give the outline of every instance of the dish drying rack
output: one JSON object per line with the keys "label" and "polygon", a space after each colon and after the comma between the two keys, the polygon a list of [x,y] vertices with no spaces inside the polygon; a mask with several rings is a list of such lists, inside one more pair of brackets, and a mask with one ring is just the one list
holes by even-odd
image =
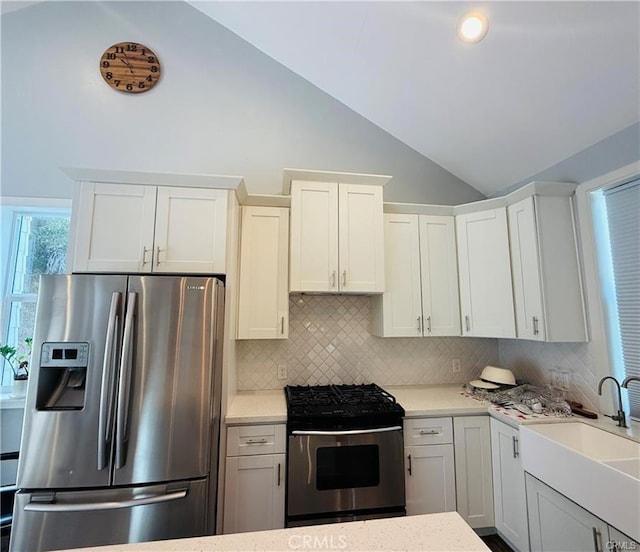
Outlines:
{"label": "dish drying rack", "polygon": [[475,398],[508,408],[513,408],[526,415],[539,414],[567,417],[572,415],[571,407],[564,398],[560,391],[550,386],[539,386],[528,384],[494,390],[488,390],[476,388],[466,383],[465,388],[466,393]]}

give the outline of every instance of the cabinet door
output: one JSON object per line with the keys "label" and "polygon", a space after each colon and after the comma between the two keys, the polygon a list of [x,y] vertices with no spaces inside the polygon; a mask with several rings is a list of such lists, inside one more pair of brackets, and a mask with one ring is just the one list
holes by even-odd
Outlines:
{"label": "cabinet door", "polygon": [[288,233],[289,209],[265,207],[243,207],[241,238],[238,326],[238,339],[275,339],[288,337]]}
{"label": "cabinet door", "polygon": [[407,515],[412,515],[443,512],[456,510],[456,500],[453,445],[443,445],[411,446],[405,447],[405,463],[406,475],[405,479],[406,491],[406,505]]}
{"label": "cabinet door", "polygon": [[526,482],[531,548],[536,551],[545,552],[584,552],[588,551],[599,552],[613,549],[605,546],[608,540],[608,527],[604,522],[589,512],[538,480],[527,474]]}
{"label": "cabinet door", "polygon": [[291,187],[290,288],[291,292],[315,292],[338,291],[338,186],[334,183],[293,181]]}
{"label": "cabinet door", "polygon": [[630,537],[624,534],[612,526],[608,526],[608,541],[604,549],[607,550],[612,550],[613,552],[634,551],[640,550],[640,543],[636,542]]}
{"label": "cabinet door", "polygon": [[422,336],[421,284],[420,279],[420,251],[418,221],[418,216],[409,214],[384,214],[385,271],[385,289],[384,294],[372,297],[372,334],[384,337],[407,337]]}
{"label": "cabinet door", "polygon": [[453,418],[454,429],[455,464],[456,482],[457,510],[472,528],[494,527],[494,514],[490,424],[488,416],[469,416]]}
{"label": "cabinet door", "polygon": [[541,279],[536,228],[536,218],[533,197],[528,197],[508,207],[508,216],[514,295],[517,337],[541,341],[545,339]]}
{"label": "cabinet door", "polygon": [[384,292],[384,270],[383,203],[382,187],[377,186],[339,184],[339,253],[340,289],[344,292]]}
{"label": "cabinet door", "polygon": [[158,187],[155,231],[154,272],[191,273],[222,273],[226,272],[225,261],[227,201],[228,191],[202,188],[163,187]]}
{"label": "cabinet door", "polygon": [[83,183],[80,191],[78,207],[74,207],[74,216],[77,216],[76,229],[76,244],[72,271],[77,272],[150,272],[151,268],[156,198],[156,188],[147,186],[93,183]]}
{"label": "cabinet door", "polygon": [[284,527],[284,508],[285,454],[275,454],[233,457],[227,457],[226,464],[223,533],[232,533],[278,529]]}
{"label": "cabinet door", "polygon": [[460,276],[460,294],[463,335],[485,337],[515,337],[515,324],[507,225],[506,208],[496,209],[456,216],[456,224],[458,245]]}
{"label": "cabinet door", "polygon": [[495,526],[501,536],[520,552],[529,551],[526,495],[524,473],[521,464],[519,455],[518,430],[494,419],[490,419],[491,429],[492,462],[493,478],[495,518]]}
{"label": "cabinet door", "polygon": [[433,216],[421,215],[419,220],[420,228],[420,249],[422,284],[422,307],[425,336],[460,336],[460,319],[458,273],[454,218],[446,216]]}

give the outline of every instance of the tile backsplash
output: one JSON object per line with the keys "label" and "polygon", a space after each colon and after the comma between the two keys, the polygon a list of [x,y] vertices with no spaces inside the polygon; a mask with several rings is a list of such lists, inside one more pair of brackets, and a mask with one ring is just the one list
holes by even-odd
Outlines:
{"label": "tile backsplash", "polygon": [[501,366],[511,369],[517,378],[526,379],[533,383],[544,385],[552,383],[552,371],[566,375],[568,380],[568,388],[567,397],[580,402],[587,408],[593,410],[598,410],[598,402],[597,387],[598,381],[593,358],[589,351],[589,343],[543,343],[525,340],[505,339],[499,339],[499,357]]}
{"label": "tile backsplash", "polygon": [[[374,382],[383,385],[464,383],[478,377],[485,365],[499,362],[498,341],[493,339],[449,337],[411,338],[381,338],[370,335],[370,298],[366,296],[332,295],[291,295],[289,340],[250,340],[237,342],[238,390],[278,389],[288,384],[303,385]],[[452,372],[452,359],[459,359],[462,367],[459,372]],[[279,368],[286,368],[287,378],[283,380],[277,377]]]}

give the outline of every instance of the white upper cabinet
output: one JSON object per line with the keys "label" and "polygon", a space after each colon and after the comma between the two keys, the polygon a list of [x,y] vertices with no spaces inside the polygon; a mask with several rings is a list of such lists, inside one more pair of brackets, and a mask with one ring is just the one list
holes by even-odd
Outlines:
{"label": "white upper cabinet", "polygon": [[77,208],[74,204],[73,214],[76,219],[76,239],[72,271],[77,272],[151,272],[152,263],[156,195],[156,187],[151,186],[115,184],[87,183],[82,185],[78,198]]}
{"label": "white upper cabinet", "polygon": [[74,204],[75,232],[74,272],[199,273],[225,273],[226,220],[228,191],[215,189],[100,183],[87,182],[81,185],[76,209]]}
{"label": "white upper cabinet", "polygon": [[464,214],[456,215],[456,223],[459,263],[460,297],[463,335],[485,337],[516,337],[507,218],[505,206],[499,208]]}
{"label": "white upper cabinet", "polygon": [[153,271],[179,273],[225,273],[225,263],[227,191],[214,189],[171,187],[158,187],[156,211],[154,264]]}
{"label": "white upper cabinet", "polygon": [[419,215],[420,235],[421,280],[422,296],[423,328],[425,336],[455,336],[460,335],[460,319],[457,257],[454,218],[449,216]]}
{"label": "white upper cabinet", "polygon": [[378,186],[317,182],[293,181],[291,187],[290,292],[303,292],[381,293],[384,289],[384,254],[383,235],[382,188]]}
{"label": "white upper cabinet", "polygon": [[288,270],[289,208],[244,206],[242,210],[242,221],[240,255],[240,275],[238,325],[238,339],[283,339],[288,337]]}
{"label": "white upper cabinet", "polygon": [[450,216],[444,216],[386,213],[384,217],[385,269],[385,293],[372,299],[372,334],[384,337],[449,336],[460,335],[460,323],[454,218]]}
{"label": "white upper cabinet", "polygon": [[579,342],[587,340],[585,314],[571,198],[566,196],[544,196],[535,195],[526,198],[508,207],[508,214],[517,334],[519,338],[543,341]]}

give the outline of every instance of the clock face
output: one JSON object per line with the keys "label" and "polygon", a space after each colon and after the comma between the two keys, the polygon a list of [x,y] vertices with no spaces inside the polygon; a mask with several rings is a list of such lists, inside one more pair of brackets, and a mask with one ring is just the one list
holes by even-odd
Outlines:
{"label": "clock face", "polygon": [[139,93],[148,91],[158,82],[161,72],[161,67],[158,59],[154,52],[144,45],[133,42],[120,42],[106,49],[100,60],[100,70],[105,82],[113,88],[126,93]]}

